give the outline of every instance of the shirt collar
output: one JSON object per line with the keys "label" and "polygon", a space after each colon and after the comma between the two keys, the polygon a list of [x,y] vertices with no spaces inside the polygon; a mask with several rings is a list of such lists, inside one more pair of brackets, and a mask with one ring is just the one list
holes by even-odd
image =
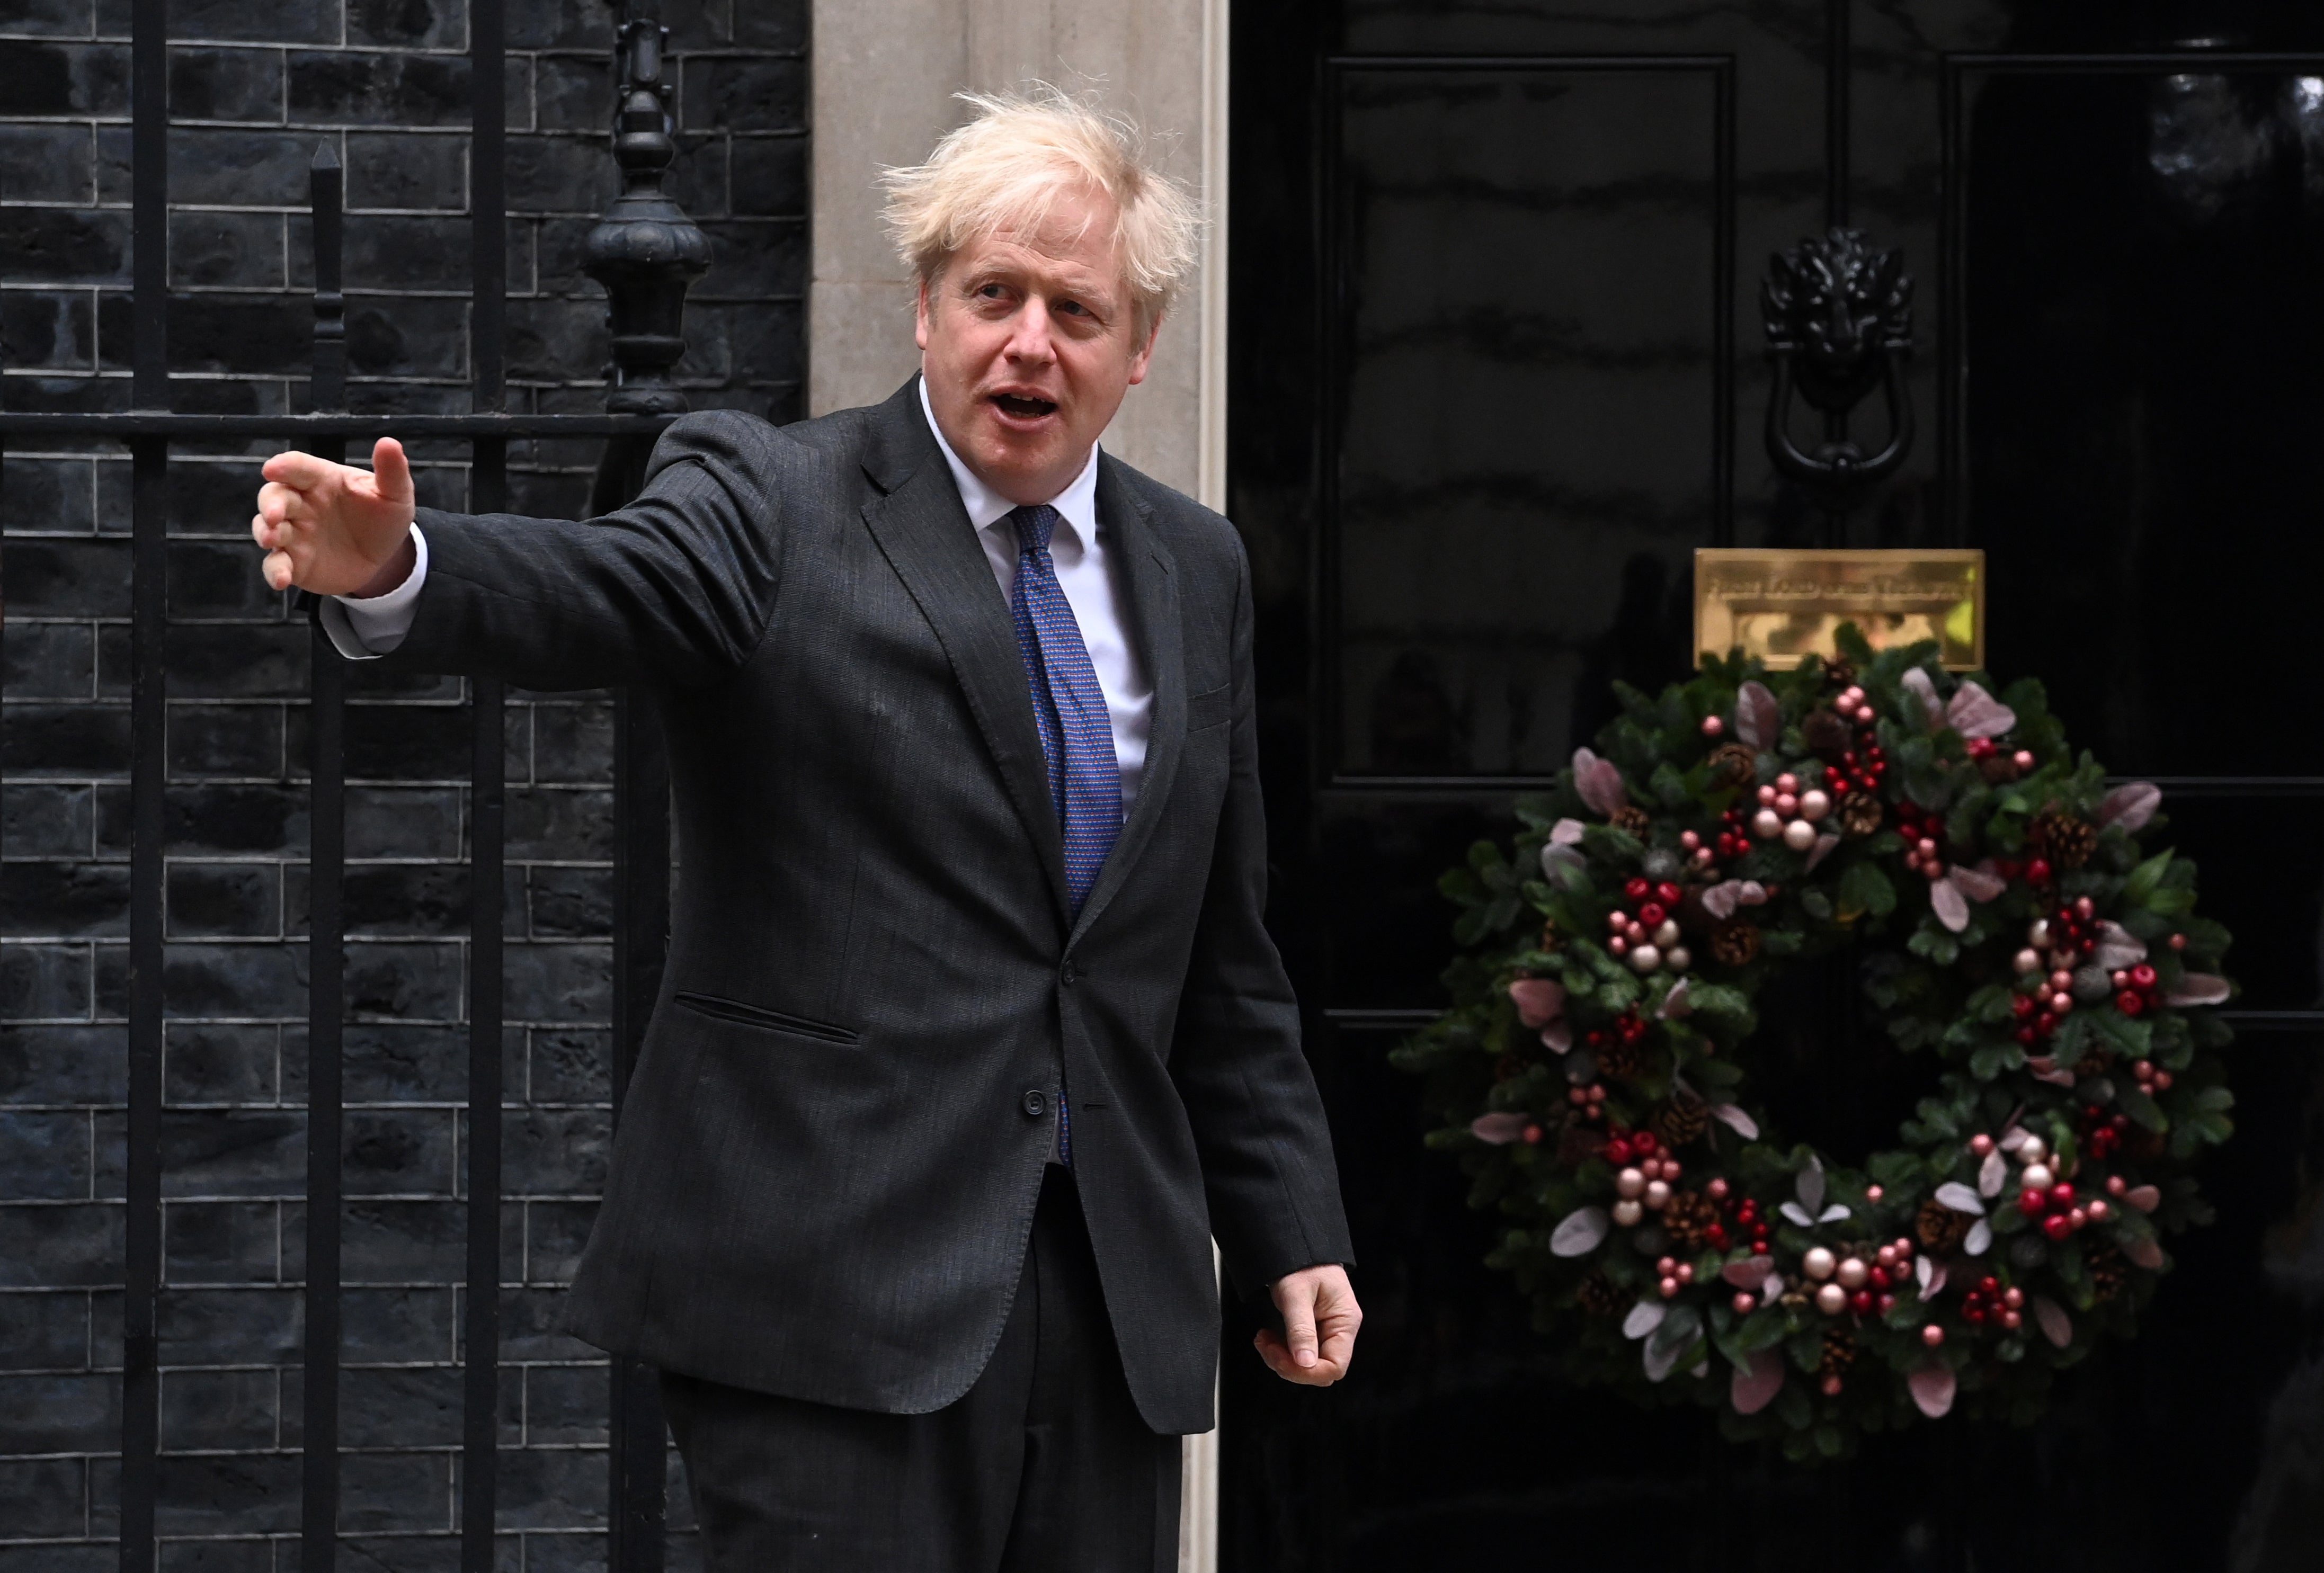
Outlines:
{"label": "shirt collar", "polygon": [[[1019,506],[993,491],[971,471],[950,446],[934,418],[924,377],[918,380],[919,399],[924,416],[951,473],[964,508],[973,525],[981,531],[991,528]],[[1074,533],[1075,547],[1084,548],[1097,538],[1095,494],[1099,447],[1093,443],[1087,461],[1073,481],[1047,503],[1059,513],[1062,528]]]}

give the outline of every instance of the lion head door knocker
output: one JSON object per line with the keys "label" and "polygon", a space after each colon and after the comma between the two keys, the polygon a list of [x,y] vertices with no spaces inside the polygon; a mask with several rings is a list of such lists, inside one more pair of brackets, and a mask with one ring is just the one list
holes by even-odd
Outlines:
{"label": "lion head door knocker", "polygon": [[[1844,512],[1868,486],[1895,472],[1910,448],[1914,428],[1904,364],[1911,350],[1911,279],[1904,272],[1901,251],[1873,251],[1861,231],[1834,226],[1828,235],[1773,256],[1762,293],[1763,314],[1775,380],[1766,417],[1766,445],[1777,471],[1803,486],[1827,512]],[[1870,455],[1847,435],[1850,412],[1877,387],[1885,388],[1890,433],[1885,445]],[[1825,438],[1810,452],[1803,452],[1790,433],[1794,393],[1825,416]]]}

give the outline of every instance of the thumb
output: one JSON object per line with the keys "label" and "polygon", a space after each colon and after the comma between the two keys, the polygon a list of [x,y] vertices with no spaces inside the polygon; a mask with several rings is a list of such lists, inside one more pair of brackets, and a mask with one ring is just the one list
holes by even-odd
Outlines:
{"label": "thumb", "polygon": [[400,441],[392,437],[381,437],[375,444],[373,457],[374,489],[382,501],[409,504],[413,501],[414,491],[409,465]]}
{"label": "thumb", "polygon": [[1313,1367],[1318,1361],[1318,1348],[1313,1292],[1309,1292],[1288,1296],[1289,1302],[1281,1306],[1286,1340],[1294,1365],[1303,1368]]}

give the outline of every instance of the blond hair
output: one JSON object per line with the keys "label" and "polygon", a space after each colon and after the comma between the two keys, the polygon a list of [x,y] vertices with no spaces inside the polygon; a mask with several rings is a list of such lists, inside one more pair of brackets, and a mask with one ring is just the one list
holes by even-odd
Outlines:
{"label": "blond hair", "polygon": [[1112,241],[1120,246],[1141,335],[1165,312],[1194,268],[1201,218],[1197,201],[1185,187],[1152,166],[1142,134],[1133,124],[1044,83],[1026,93],[957,95],[975,111],[968,121],[942,138],[925,164],[883,170],[887,225],[902,258],[923,287],[932,287],[953,257],[970,242],[996,233],[1038,231],[1059,196],[1093,190],[1110,198],[1114,212]]}

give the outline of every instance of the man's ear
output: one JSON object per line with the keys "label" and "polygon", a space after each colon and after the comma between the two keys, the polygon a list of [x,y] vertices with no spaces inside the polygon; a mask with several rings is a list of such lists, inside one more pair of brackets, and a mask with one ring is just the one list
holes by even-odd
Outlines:
{"label": "man's ear", "polygon": [[1133,352],[1127,381],[1131,385],[1142,383],[1148,373],[1152,354],[1162,322],[1162,317],[1157,315],[1145,331],[1143,344]]}
{"label": "man's ear", "polygon": [[923,352],[927,348],[929,337],[930,304],[927,280],[922,279],[918,281],[916,291],[916,344]]}

